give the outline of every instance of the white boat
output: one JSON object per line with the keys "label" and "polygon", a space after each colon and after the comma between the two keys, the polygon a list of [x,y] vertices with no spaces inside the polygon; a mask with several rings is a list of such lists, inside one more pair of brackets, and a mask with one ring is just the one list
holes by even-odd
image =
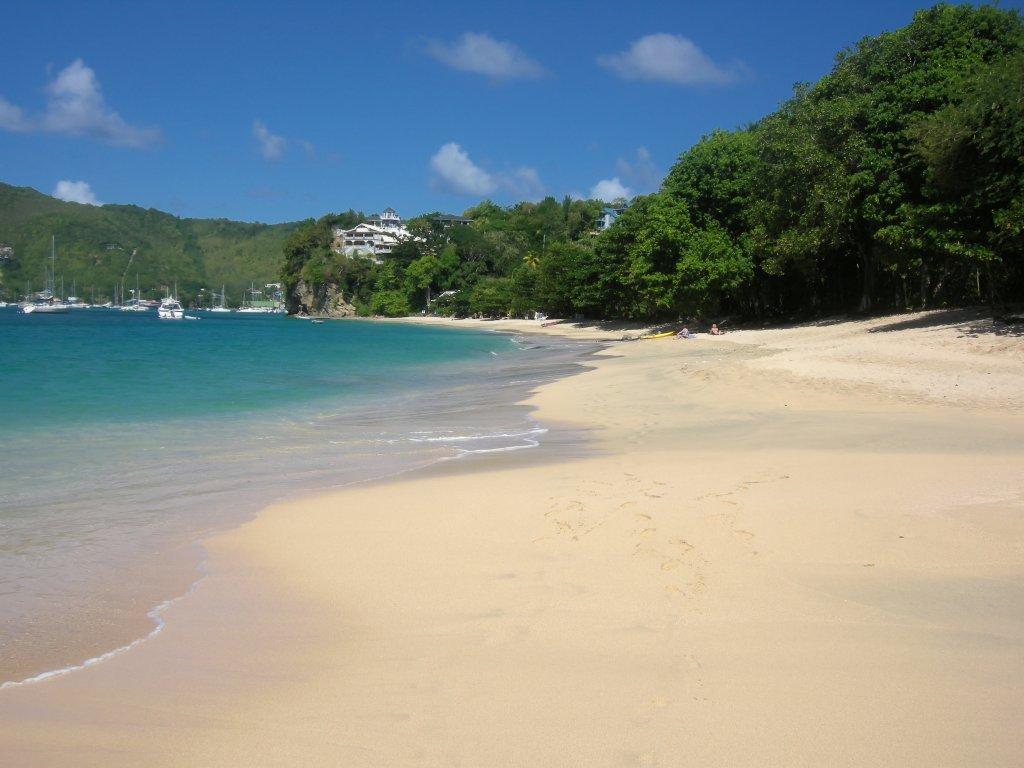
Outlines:
{"label": "white boat", "polygon": [[149,311],[149,307],[138,300],[133,298],[129,300],[119,308],[121,311],[130,312],[144,312]]}
{"label": "white boat", "polygon": [[70,312],[68,306],[60,302],[36,300],[32,302],[27,302],[19,305],[20,311],[24,314],[62,314]]}
{"label": "white boat", "polygon": [[47,285],[46,289],[36,294],[36,299],[19,304],[20,311],[24,314],[63,314],[69,311],[67,304],[58,300],[54,294],[55,266],[55,236],[51,236],[51,267],[47,276]]}
{"label": "white boat", "polygon": [[211,307],[210,311],[218,313],[230,313],[232,310],[226,306],[226,299],[225,286],[222,285],[222,291],[220,295],[220,304],[217,306]]}
{"label": "white boat", "polygon": [[[250,289],[243,296],[243,304],[235,311],[240,313],[255,314],[276,314],[278,308],[276,305],[272,305],[263,298],[263,292],[255,288],[254,283],[252,283]],[[248,300],[244,297],[248,295]]]}
{"label": "white boat", "polygon": [[184,319],[184,310],[180,302],[175,297],[167,297],[162,300],[160,305],[157,310],[158,317],[161,319]]}
{"label": "white boat", "polygon": [[132,290],[133,297],[126,302],[120,307],[121,311],[134,312],[143,312],[151,310],[151,306],[140,298],[141,294],[139,288],[139,279],[137,273],[136,278],[136,289]]}
{"label": "white boat", "polygon": [[[89,305],[76,295],[77,291],[77,285],[75,280],[73,283],[72,294],[67,296],[64,300],[64,302],[70,309],[81,309],[88,308]],[[62,290],[63,288],[63,277],[62,279]]]}
{"label": "white boat", "polygon": [[197,319],[195,318],[186,318],[183,307],[177,297],[177,283],[175,282],[173,294],[169,292],[161,301],[157,309],[158,319],[171,319],[175,320],[188,319]]}

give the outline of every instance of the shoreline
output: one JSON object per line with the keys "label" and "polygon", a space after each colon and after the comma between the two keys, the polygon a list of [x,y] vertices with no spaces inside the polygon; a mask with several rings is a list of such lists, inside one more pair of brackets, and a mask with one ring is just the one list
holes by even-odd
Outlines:
{"label": "shoreline", "polygon": [[[1008,408],[1024,412],[1024,395],[1018,378],[1024,361],[1024,330],[1000,324],[986,308],[946,309],[888,314],[860,318],[845,316],[729,330],[717,338],[701,331],[692,340],[652,339],[648,343],[693,343],[729,344],[756,351],[764,357],[756,365],[765,371],[794,375],[810,384],[817,380],[827,386],[837,382],[870,390],[873,396],[898,397],[906,401],[921,400],[934,404],[951,403],[968,407]],[[529,334],[609,342],[635,341],[635,336],[680,323],[647,324],[636,322],[574,321],[493,320],[416,316],[401,318],[378,318],[374,321]],[[912,332],[914,349],[900,349],[883,341],[886,334],[899,335],[900,330]],[[901,363],[911,363],[921,368],[914,370],[907,366],[899,370]]]}
{"label": "shoreline", "polygon": [[[543,385],[527,401],[537,422],[585,425],[601,448],[596,454],[521,466],[497,462],[473,472],[431,472],[271,505],[251,521],[209,540],[209,572],[190,599],[169,607],[166,630],[131,653],[57,680],[0,693],[0,742],[19,765],[246,764],[479,765],[640,765],[673,764],[680,755],[712,765],[1012,764],[1022,746],[1012,726],[1023,713],[1024,594],[1020,400],[1007,381],[1024,382],[1021,340],[1002,345],[972,339],[937,373],[932,355],[961,343],[950,332],[912,328],[861,340],[865,328],[845,327],[780,331],[749,344],[743,337],[614,345],[595,354],[590,370]],[[824,350],[852,345],[873,375],[855,380]]]}
{"label": "shoreline", "polygon": [[[346,449],[319,451],[328,458],[306,461],[304,480],[277,475],[267,499],[259,503],[232,500],[229,509],[217,509],[214,514],[166,534],[147,553],[132,560],[131,580],[104,580],[87,593],[84,587],[76,592],[86,598],[69,601],[71,609],[36,615],[31,624],[15,614],[0,638],[0,648],[4,649],[0,690],[32,685],[90,667],[132,650],[162,632],[164,622],[160,615],[166,607],[191,593],[208,558],[203,545],[207,539],[252,520],[268,504],[325,493],[355,484],[375,482],[483,450],[487,452],[516,451],[536,443],[531,433],[536,426],[518,404],[525,387],[514,382],[516,369],[545,377],[562,375],[561,368],[577,366],[584,351],[539,349],[522,356],[522,361],[494,362],[483,352],[474,363],[483,378],[501,390],[487,396],[482,386],[429,382],[432,403],[446,412],[460,397],[472,401],[444,423],[460,431],[465,428],[479,440],[449,442],[444,438],[402,432],[402,428],[429,429],[443,424],[429,417],[400,423],[395,408],[387,413],[383,427],[395,426],[395,434],[380,434],[380,442],[392,445],[359,449],[360,440],[355,440],[356,451],[372,450],[395,457],[376,461],[346,462]],[[326,409],[328,413],[338,409],[358,422],[370,418],[367,438],[373,443],[373,415],[363,403],[343,401]],[[496,349],[503,361],[506,347],[515,348],[511,341],[488,339],[476,332],[484,347]],[[346,440],[347,429],[330,431],[330,439]],[[24,623],[32,627],[32,634],[19,635]],[[302,404],[312,414],[323,405]],[[166,507],[175,512],[179,502],[172,500]],[[448,338],[435,331],[429,336]]]}

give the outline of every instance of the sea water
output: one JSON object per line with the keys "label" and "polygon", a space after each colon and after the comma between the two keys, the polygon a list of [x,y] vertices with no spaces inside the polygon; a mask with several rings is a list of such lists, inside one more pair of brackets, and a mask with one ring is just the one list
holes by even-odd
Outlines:
{"label": "sea water", "polygon": [[401,473],[443,461],[531,449],[549,437],[518,402],[535,385],[575,370],[592,345],[414,325],[352,321],[317,324],[281,316],[202,313],[202,321],[160,321],[155,314],[93,309],[58,315],[21,315],[13,309],[0,310],[0,685],[74,667],[132,643],[160,626],[155,606],[188,590],[202,561],[201,537],[239,522],[270,502],[293,495]]}

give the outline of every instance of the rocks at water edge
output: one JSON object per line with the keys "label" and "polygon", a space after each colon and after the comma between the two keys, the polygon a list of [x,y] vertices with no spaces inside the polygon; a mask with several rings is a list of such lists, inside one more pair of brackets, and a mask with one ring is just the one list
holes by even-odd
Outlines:
{"label": "rocks at water edge", "polygon": [[311,316],[334,317],[350,317],[355,315],[355,307],[347,301],[338,286],[333,283],[325,283],[310,286],[305,280],[300,279],[286,295],[286,306],[288,314],[303,314]]}

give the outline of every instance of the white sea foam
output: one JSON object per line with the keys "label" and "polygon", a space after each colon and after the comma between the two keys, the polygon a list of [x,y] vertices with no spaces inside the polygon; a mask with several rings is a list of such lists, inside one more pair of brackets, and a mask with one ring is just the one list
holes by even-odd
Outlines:
{"label": "white sea foam", "polygon": [[[165,628],[166,622],[162,615],[171,605],[192,594],[205,577],[205,572],[193,582],[184,594],[161,602],[148,611],[146,616],[154,622],[154,628],[147,634],[134,640],[127,644],[113,649],[79,663],[47,671],[25,679],[13,681],[7,681],[0,684],[0,690],[38,683],[57,678],[98,664],[132,650],[156,636]],[[202,571],[203,567],[201,563],[198,570]]]}
{"label": "white sea foam", "polygon": [[526,431],[514,432],[488,433],[465,435],[445,435],[426,437],[411,437],[406,439],[410,442],[420,442],[437,443],[460,442],[505,438],[527,437],[531,435],[538,435],[546,433],[548,429],[537,427]]}
{"label": "white sea foam", "polygon": [[494,448],[468,449],[456,448],[460,456],[475,454],[483,454],[515,451],[538,447],[540,445],[539,441],[533,440],[527,440],[524,444],[498,447]]}
{"label": "white sea foam", "polygon": [[[0,560],[18,579],[23,594],[58,592],[70,610],[53,615],[71,617],[78,600],[90,600],[89,586],[108,573],[122,577],[146,566],[167,541],[229,526],[279,498],[404,474],[440,461],[459,460],[472,455],[520,451],[537,447],[546,431],[524,415],[525,407],[514,404],[512,385],[527,385],[550,380],[575,365],[578,355],[550,355],[538,354],[504,346],[500,356],[457,365],[416,369],[412,383],[362,397],[362,381],[325,377],[324,392],[354,387],[358,396],[317,399],[256,415],[192,416],[139,422],[139,426],[116,433],[103,426],[78,427],[86,439],[64,440],[55,458],[49,445],[43,462],[26,452],[12,452],[22,463],[7,474],[22,479],[30,470],[33,482],[0,483],[0,495],[38,513],[20,518],[18,559]],[[153,629],[129,643],[79,662],[90,650],[47,661],[56,668],[22,680],[0,681],[0,689],[46,681],[114,659],[163,631],[167,609],[184,595],[157,604],[146,613]],[[56,631],[74,633],[73,619],[52,621],[57,630],[44,627],[19,604],[0,628],[0,646],[10,636],[32,644]],[[131,576],[126,579],[124,616],[139,620],[126,599],[133,594]],[[24,575],[19,563],[42,560],[46,565]],[[37,635],[28,638],[18,630],[29,620]],[[72,547],[80,530],[91,547]],[[82,578],[53,581],[66,571]],[[4,520],[5,547],[13,539]],[[49,539],[39,533],[54,530]]]}

